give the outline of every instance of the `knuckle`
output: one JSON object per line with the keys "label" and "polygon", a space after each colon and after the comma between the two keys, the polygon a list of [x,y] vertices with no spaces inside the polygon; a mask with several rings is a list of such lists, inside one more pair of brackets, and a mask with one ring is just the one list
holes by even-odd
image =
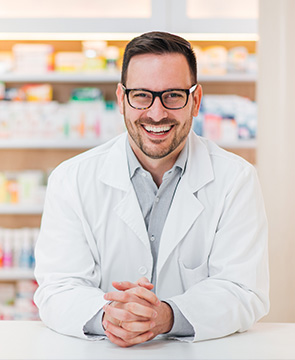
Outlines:
{"label": "knuckle", "polygon": [[129,319],[129,314],[125,312],[123,313],[122,314],[122,319],[120,320],[124,321],[128,321]]}
{"label": "knuckle", "polygon": [[136,305],[133,303],[131,302],[127,304],[126,307],[128,311],[133,312],[135,309]]}
{"label": "knuckle", "polygon": [[138,286],[139,287],[134,288],[134,291],[135,295],[140,297],[144,295],[144,290],[146,290],[142,287]]}
{"label": "knuckle", "polygon": [[125,302],[127,302],[128,298],[128,294],[125,292],[123,292],[121,296],[122,297],[122,301]]}
{"label": "knuckle", "polygon": [[134,345],[138,343],[138,339],[136,338],[131,338],[133,339],[129,339],[128,342],[132,345]]}
{"label": "knuckle", "polygon": [[126,334],[124,336],[124,340],[128,342],[132,342],[132,341],[134,337],[132,333],[128,332],[126,332]]}
{"label": "knuckle", "polygon": [[128,331],[132,331],[133,328],[131,323],[129,322],[127,322],[123,324],[124,329]]}

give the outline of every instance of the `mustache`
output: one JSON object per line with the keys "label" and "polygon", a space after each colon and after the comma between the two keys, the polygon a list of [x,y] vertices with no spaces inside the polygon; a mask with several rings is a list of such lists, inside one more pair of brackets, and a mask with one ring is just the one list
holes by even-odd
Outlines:
{"label": "mustache", "polygon": [[135,122],[136,125],[142,125],[159,126],[165,126],[165,125],[169,126],[173,125],[177,125],[178,123],[175,119],[171,118],[164,118],[158,121],[154,121],[150,118],[145,117],[143,118],[137,119]]}

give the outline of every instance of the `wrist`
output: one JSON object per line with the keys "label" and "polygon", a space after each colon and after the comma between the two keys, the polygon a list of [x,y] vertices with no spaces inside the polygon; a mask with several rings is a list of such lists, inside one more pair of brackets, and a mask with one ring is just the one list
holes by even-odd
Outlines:
{"label": "wrist", "polygon": [[164,321],[163,324],[163,331],[160,333],[166,333],[170,332],[173,326],[174,322],[174,314],[172,309],[171,306],[167,303],[163,301],[162,300],[161,305],[163,308]]}

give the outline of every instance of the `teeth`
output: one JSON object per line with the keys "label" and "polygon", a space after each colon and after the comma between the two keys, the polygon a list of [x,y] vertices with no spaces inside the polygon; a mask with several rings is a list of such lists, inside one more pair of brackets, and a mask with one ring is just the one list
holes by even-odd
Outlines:
{"label": "teeth", "polygon": [[143,127],[147,130],[146,131],[155,133],[159,133],[166,132],[170,130],[172,126],[163,126],[159,127],[151,126],[145,126]]}

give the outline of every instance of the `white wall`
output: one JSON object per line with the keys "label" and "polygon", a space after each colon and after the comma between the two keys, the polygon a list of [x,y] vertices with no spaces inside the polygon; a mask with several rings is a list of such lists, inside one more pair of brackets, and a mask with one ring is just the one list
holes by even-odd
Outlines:
{"label": "white wall", "polygon": [[295,322],[295,43],[294,39],[295,29],[295,0],[260,0],[259,17],[259,33],[260,39],[258,49],[259,66],[258,97],[259,114],[258,121],[258,169],[264,195],[269,222],[269,241],[271,288],[270,292],[271,298],[271,311],[265,320],[276,322]]}

